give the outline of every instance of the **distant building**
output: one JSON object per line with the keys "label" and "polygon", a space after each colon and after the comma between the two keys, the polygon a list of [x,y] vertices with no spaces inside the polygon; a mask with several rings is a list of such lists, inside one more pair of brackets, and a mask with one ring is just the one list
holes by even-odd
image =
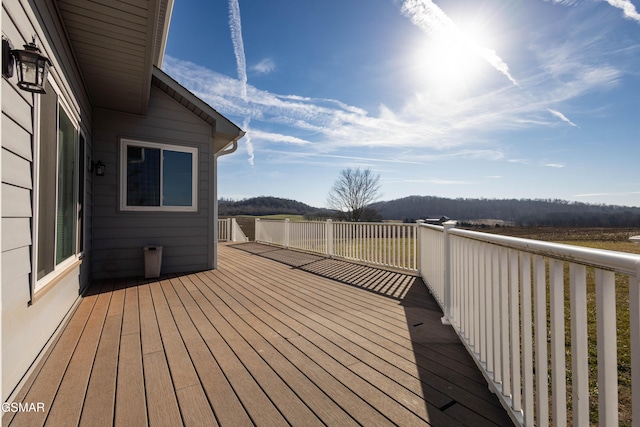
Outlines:
{"label": "distant building", "polygon": [[451,219],[448,217],[443,215],[439,218],[427,218],[423,221],[428,224],[441,225],[445,222],[449,221]]}

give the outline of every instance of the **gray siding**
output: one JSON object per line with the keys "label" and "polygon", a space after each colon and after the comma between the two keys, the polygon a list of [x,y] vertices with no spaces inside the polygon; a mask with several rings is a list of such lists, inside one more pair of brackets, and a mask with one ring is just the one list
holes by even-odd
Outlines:
{"label": "gray siding", "polygon": [[[34,303],[29,305],[32,282],[32,247],[34,215],[32,201],[34,197],[34,150],[32,145],[34,128],[33,117],[32,94],[17,89],[15,76],[8,80],[2,77],[1,152],[2,161],[1,176],[1,263],[2,343],[2,396],[3,402],[19,382],[78,298],[80,288],[90,281],[89,263],[85,261],[57,283]],[[90,103],[81,82],[54,5],[51,1],[2,0],[2,33],[11,40],[15,48],[21,48],[26,40],[31,41],[31,35],[37,34],[39,47],[55,63],[50,76],[60,89],[62,96],[76,116],[81,118],[81,126],[90,141],[89,132],[92,126]],[[84,232],[90,242],[90,227]]]}
{"label": "gray siding", "polygon": [[83,240],[83,264],[81,269],[79,278],[81,291],[84,291],[90,284],[93,278],[91,269],[92,253],[92,219],[93,181],[95,178],[89,169],[91,160],[93,162],[93,147],[91,134],[85,134],[85,163],[84,167],[85,179],[84,189]]}
{"label": "gray siding", "polygon": [[[105,110],[96,110],[94,118],[94,161],[101,160],[106,166],[105,177],[94,177],[93,198],[93,278],[140,276],[144,274],[143,247],[151,245],[163,246],[162,273],[193,271],[213,268],[213,255],[210,241],[213,231],[213,213],[210,207],[210,183],[215,172],[211,149],[211,127],[157,88],[152,86],[148,114],[144,117]],[[120,175],[119,154],[121,138],[193,147],[198,147],[198,212],[142,212],[120,211]]]}

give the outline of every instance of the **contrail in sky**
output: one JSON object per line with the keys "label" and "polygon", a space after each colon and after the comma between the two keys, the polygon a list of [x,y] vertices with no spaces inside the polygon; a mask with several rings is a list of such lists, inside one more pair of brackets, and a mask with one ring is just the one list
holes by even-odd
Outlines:
{"label": "contrail in sky", "polygon": [[564,122],[569,124],[570,125],[575,127],[579,127],[569,119],[562,113],[556,110],[550,109],[552,108],[547,108],[547,111]]}
{"label": "contrail in sky", "polygon": [[518,82],[511,76],[508,65],[500,58],[494,50],[479,45],[465,35],[451,19],[431,0],[403,0],[401,6],[402,13],[410,19],[412,23],[428,34],[437,37],[454,40],[460,42],[469,49],[489,63],[493,67],[509,79],[514,85],[519,86]]}
{"label": "contrail in sky", "polygon": [[[614,7],[622,10],[625,17],[632,19],[640,23],[640,15],[637,10],[634,4],[629,0],[600,0],[605,2]],[[573,6],[577,4],[579,0],[552,0],[553,3],[560,4],[566,6]]]}
{"label": "contrail in sky", "polygon": [[236,60],[238,78],[241,83],[242,97],[245,101],[247,98],[247,82],[246,63],[242,33],[241,21],[239,4],[239,0],[229,0],[229,23],[233,47]]}
{"label": "contrail in sky", "polygon": [[[247,71],[242,34],[242,30],[240,13],[239,0],[229,0],[229,24],[234,52],[236,60],[238,79],[240,82],[241,97],[246,104],[248,102],[247,93]],[[253,167],[254,161],[254,149],[251,141],[251,137],[249,132],[250,118],[248,117],[243,120],[243,127],[246,132],[244,139],[249,157],[248,161]]]}
{"label": "contrail in sky", "polygon": [[640,23],[640,15],[633,4],[630,0],[604,0],[612,6],[621,9],[623,12],[625,17],[632,19]]}

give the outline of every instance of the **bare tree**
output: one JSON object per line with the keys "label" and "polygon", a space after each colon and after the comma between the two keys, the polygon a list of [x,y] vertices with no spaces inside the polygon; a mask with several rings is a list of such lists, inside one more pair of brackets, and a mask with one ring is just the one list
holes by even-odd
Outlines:
{"label": "bare tree", "polygon": [[352,169],[341,170],[339,177],[334,184],[328,196],[327,203],[329,208],[334,210],[342,217],[348,221],[358,221],[361,217],[364,210],[372,203],[380,197],[380,176],[372,173],[370,169],[361,170],[360,168]]}

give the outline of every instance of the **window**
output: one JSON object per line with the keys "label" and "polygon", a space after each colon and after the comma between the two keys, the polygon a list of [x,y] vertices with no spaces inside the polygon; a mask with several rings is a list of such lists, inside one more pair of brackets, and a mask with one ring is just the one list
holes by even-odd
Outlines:
{"label": "window", "polygon": [[46,93],[40,96],[37,168],[37,205],[35,257],[36,278],[39,282],[70,259],[75,259],[81,248],[78,234],[82,224],[83,187],[80,186],[80,180],[84,178],[83,171],[79,166],[79,156],[81,150],[83,155],[84,147],[80,150],[79,145],[81,141],[78,127],[63,107],[56,91],[49,84]]}
{"label": "window", "polygon": [[63,109],[59,109],[58,150],[58,180],[57,185],[56,240],[56,265],[75,254],[76,248],[77,214],[76,173],[78,136],[78,132]]}
{"label": "window", "polygon": [[121,140],[121,210],[150,211],[197,211],[197,148],[154,143],[130,140]]}

